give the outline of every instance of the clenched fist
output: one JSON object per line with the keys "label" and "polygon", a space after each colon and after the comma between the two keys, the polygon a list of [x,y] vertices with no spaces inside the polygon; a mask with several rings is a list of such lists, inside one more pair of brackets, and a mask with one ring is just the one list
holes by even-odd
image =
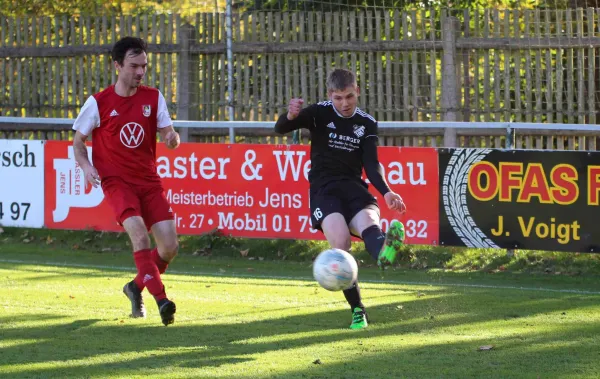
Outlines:
{"label": "clenched fist", "polygon": [[292,120],[296,118],[299,114],[302,108],[304,101],[304,100],[299,98],[295,98],[290,100],[290,102],[288,106],[288,112],[287,116],[288,120]]}

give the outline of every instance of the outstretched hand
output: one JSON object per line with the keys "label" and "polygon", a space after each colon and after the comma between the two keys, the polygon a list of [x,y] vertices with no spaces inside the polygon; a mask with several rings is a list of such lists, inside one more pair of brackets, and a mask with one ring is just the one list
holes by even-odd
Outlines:
{"label": "outstretched hand", "polygon": [[395,193],[390,191],[391,192],[386,193],[384,197],[386,203],[389,209],[394,210],[400,213],[401,214],[405,213],[407,209],[401,196]]}

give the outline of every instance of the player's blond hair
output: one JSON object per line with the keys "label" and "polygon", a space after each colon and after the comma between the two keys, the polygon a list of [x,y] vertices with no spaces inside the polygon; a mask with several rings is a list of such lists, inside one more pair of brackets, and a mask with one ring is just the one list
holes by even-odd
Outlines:
{"label": "player's blond hair", "polygon": [[328,91],[340,91],[345,89],[349,87],[354,87],[357,85],[356,78],[355,74],[351,71],[346,69],[333,69],[328,76],[326,83]]}

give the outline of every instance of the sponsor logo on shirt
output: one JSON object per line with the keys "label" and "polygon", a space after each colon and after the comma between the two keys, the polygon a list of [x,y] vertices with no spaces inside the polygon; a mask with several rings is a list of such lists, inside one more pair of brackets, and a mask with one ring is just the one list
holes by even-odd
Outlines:
{"label": "sponsor logo on shirt", "polygon": [[334,129],[336,129],[336,127],[333,122],[330,122],[327,126],[327,128]]}
{"label": "sponsor logo on shirt", "polygon": [[365,127],[362,125],[353,125],[354,133],[356,136],[360,138],[360,137],[364,136],[365,132]]}
{"label": "sponsor logo on shirt", "polygon": [[145,117],[149,117],[151,113],[151,106],[149,105],[144,105],[142,106],[143,110],[143,114]]}
{"label": "sponsor logo on shirt", "polygon": [[130,148],[135,148],[139,146],[142,142],[144,138],[144,130],[142,126],[134,122],[130,122],[123,126],[120,132],[120,139],[124,146]]}

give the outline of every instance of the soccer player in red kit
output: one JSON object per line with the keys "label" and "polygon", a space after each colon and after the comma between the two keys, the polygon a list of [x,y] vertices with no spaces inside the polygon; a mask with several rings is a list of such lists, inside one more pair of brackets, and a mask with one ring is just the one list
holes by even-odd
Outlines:
{"label": "soccer player in red kit", "polygon": [[[140,38],[124,37],[115,44],[112,51],[112,58],[118,73],[118,81],[104,90],[89,97],[81,109],[73,127],[76,132],[73,145],[76,160],[84,172],[86,181],[95,187],[100,185],[107,200],[113,210],[117,221],[127,232],[131,240],[137,273],[135,279],[124,286],[123,291],[132,303],[132,317],[145,317],[146,313],[141,291],[145,288],[155,297],[163,324],[168,325],[174,322],[175,304],[167,298],[161,277],[178,251],[178,239],[172,210],[166,198],[156,166],[156,136],[157,132],[168,148],[177,148],[180,143],[179,134],[174,130],[164,97],[158,89],[141,85],[147,69],[147,44]],[[92,163],[88,158],[86,139],[92,134]],[[156,247],[152,249],[148,230],[154,235]]]}

